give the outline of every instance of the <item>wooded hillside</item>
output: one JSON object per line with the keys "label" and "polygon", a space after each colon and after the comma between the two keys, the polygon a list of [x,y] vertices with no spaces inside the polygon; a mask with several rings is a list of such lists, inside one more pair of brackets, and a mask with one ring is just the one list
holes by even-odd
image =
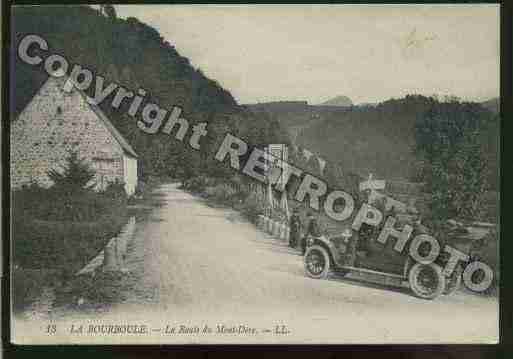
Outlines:
{"label": "wooded hillside", "polygon": [[[291,137],[297,145],[304,147],[338,165],[347,172],[353,172],[365,177],[370,173],[391,180],[418,180],[418,164],[423,160],[414,154],[417,143],[416,125],[429,111],[444,104],[434,98],[417,95],[409,95],[404,98],[388,100],[374,106],[354,106],[343,108],[328,106],[312,106],[305,103],[291,102],[250,105],[254,111],[268,114],[277,120],[288,130]],[[498,140],[500,125],[497,112],[486,103],[456,103],[462,114],[470,108],[485,124],[480,130],[479,142],[488,161],[489,169],[488,181],[491,188],[496,188],[498,177]]]}
{"label": "wooded hillside", "polygon": [[271,142],[287,142],[287,137],[278,123],[265,114],[259,114],[257,118],[252,112],[238,105],[230,92],[192,66],[187,58],[180,55],[173,45],[173,39],[164,39],[157,30],[135,18],[119,19],[113,14],[106,15],[88,6],[40,6],[34,7],[14,7],[12,14],[11,57],[14,67],[11,72],[11,84],[13,92],[11,107],[12,111],[11,121],[20,112],[48,77],[43,67],[26,64],[16,56],[18,43],[26,34],[36,34],[47,40],[50,48],[46,55],[56,53],[63,55],[71,64],[76,63],[88,68],[96,75],[104,76],[108,81],[115,81],[134,92],[143,87],[148,93],[141,107],[148,101],[170,110],[174,105],[183,107],[182,116],[191,123],[207,121],[209,132],[206,145],[202,147],[201,153],[185,148],[184,144],[165,134],[148,135],[139,130],[134,119],[126,114],[129,103],[115,110],[110,106],[114,93],[102,103],[101,107],[113,123],[132,145],[140,157],[140,166],[144,174],[189,177],[205,172],[223,176],[229,174],[212,161],[212,150],[228,131],[241,137],[251,144],[256,145]]}

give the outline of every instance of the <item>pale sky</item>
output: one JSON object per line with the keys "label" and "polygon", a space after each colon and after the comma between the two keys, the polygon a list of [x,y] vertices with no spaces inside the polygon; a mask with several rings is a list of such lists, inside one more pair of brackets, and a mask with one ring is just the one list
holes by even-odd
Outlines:
{"label": "pale sky", "polygon": [[115,5],[119,18],[135,17],[153,27],[196,67],[230,91],[239,103],[251,103],[282,100],[306,100],[313,105],[339,95],[349,96],[354,103],[383,101],[392,97],[398,98],[410,93],[447,95],[452,94],[468,100],[484,100],[499,96],[500,17],[498,5],[459,5],[199,5]]}

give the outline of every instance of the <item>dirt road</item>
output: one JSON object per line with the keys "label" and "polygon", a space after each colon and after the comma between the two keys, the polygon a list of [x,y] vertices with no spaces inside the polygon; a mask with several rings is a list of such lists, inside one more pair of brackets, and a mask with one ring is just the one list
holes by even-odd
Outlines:
{"label": "dirt road", "polygon": [[[498,339],[498,301],[494,298],[458,293],[432,301],[421,300],[412,296],[409,291],[370,285],[347,279],[313,280],[304,275],[302,258],[282,241],[274,239],[258,230],[232,210],[211,207],[202,200],[179,189],[177,184],[160,186],[157,193],[163,202],[161,207],[153,209],[146,220],[138,222],[133,242],[130,246],[126,264],[131,273],[126,292],[127,299],[104,313],[82,315],[78,314],[62,320],[57,338],[59,342],[116,343],[399,343],[492,343]],[[129,322],[148,326],[144,335],[69,335],[70,324],[120,324]],[[42,328],[24,328],[35,333]],[[179,334],[181,324],[188,329]],[[213,330],[204,332],[206,326]]]}

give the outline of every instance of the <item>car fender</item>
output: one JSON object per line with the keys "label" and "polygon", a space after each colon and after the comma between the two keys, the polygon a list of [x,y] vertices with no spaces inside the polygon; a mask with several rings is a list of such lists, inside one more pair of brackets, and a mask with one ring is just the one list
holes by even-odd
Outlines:
{"label": "car fender", "polygon": [[403,276],[406,278],[408,278],[409,272],[411,268],[415,263],[415,261],[409,256],[408,256],[404,264]]}
{"label": "car fender", "polygon": [[335,246],[329,239],[324,236],[320,236],[322,237],[316,237],[314,243],[316,243],[326,248],[331,258],[334,262],[334,264],[340,267],[344,266],[344,261],[341,255]]}

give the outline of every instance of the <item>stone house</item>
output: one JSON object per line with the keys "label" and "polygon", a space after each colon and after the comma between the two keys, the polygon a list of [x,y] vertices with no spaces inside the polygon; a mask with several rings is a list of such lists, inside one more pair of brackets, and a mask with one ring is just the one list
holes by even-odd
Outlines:
{"label": "stone house", "polygon": [[123,181],[128,195],[132,195],[135,191],[138,178],[137,155],[129,144],[112,124],[99,107],[89,101],[85,93],[75,88],[70,91],[64,91],[65,78],[49,77],[18,117],[11,123],[10,140],[10,169],[11,185],[13,189],[34,182],[48,188],[52,183],[46,173],[51,169],[60,169],[71,151],[78,151],[78,156],[89,163],[96,173],[96,189],[103,189],[108,183],[117,179]]}

